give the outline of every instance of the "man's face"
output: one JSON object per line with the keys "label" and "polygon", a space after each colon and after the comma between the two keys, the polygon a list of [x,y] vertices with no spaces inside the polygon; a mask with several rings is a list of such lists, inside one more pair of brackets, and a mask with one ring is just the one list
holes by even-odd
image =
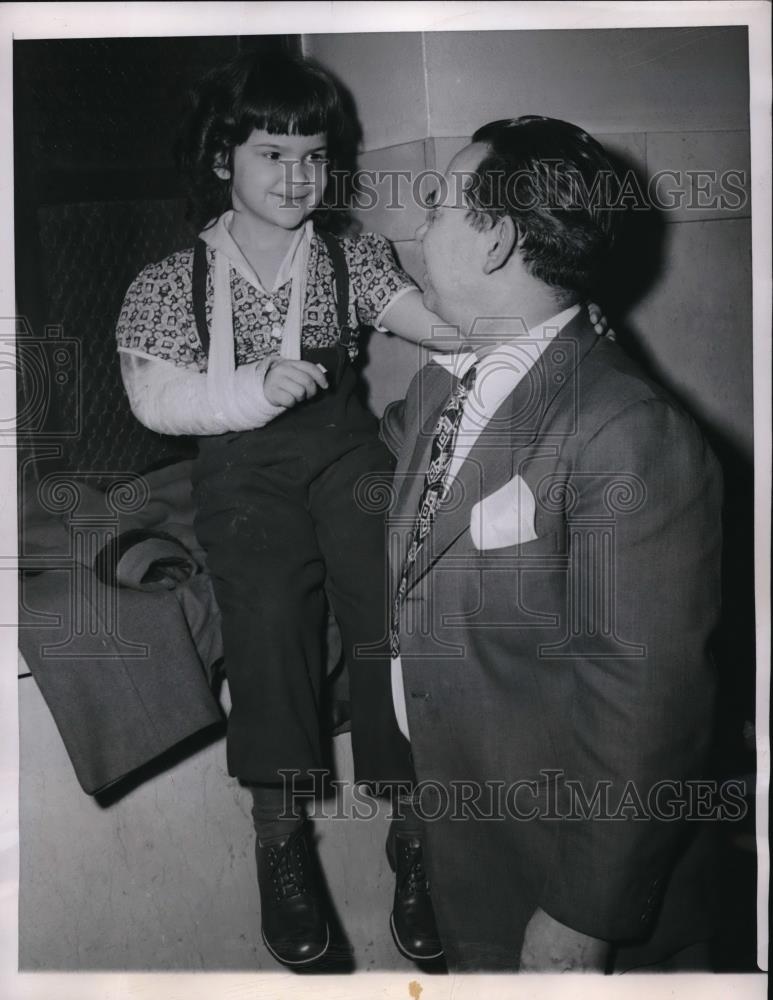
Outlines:
{"label": "man's face", "polygon": [[480,263],[481,235],[470,223],[464,198],[464,189],[470,184],[470,176],[486,154],[488,148],[482,143],[473,143],[461,150],[452,160],[435,194],[435,202],[429,207],[426,220],[415,235],[422,249],[424,268],[424,289],[423,298],[425,305],[447,322],[461,327],[463,335],[470,326],[478,306],[483,307],[484,303],[476,303],[472,294],[473,279],[479,277]]}

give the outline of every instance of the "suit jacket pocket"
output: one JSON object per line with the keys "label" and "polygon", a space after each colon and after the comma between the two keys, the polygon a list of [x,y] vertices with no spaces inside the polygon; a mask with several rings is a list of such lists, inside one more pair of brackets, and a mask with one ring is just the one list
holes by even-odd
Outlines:
{"label": "suit jacket pocket", "polygon": [[523,478],[518,474],[493,493],[485,497],[472,507],[470,519],[470,530],[474,547],[480,551],[499,549],[526,544],[538,538],[535,527],[536,505],[533,494]]}
{"label": "suit jacket pocket", "polygon": [[[508,546],[478,552],[478,565],[481,556],[485,556],[486,565],[498,568],[522,568],[524,563],[534,559],[538,564],[540,559],[546,559],[546,567],[555,568],[557,564],[555,557],[565,557],[566,553],[561,547],[559,531],[551,531],[529,541]],[[470,546],[471,554],[476,552],[475,546]]]}

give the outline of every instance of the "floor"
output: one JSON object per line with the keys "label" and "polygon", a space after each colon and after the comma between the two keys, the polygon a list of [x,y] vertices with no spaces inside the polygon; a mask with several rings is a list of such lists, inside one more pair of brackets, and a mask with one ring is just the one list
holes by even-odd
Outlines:
{"label": "floor", "polygon": [[[20,680],[20,824],[21,858],[19,931],[21,970],[199,970],[248,971],[278,968],[261,942],[249,795],[226,773],[224,740],[217,741],[148,780],[108,806],[102,806],[80,789],[48,709],[31,677]],[[387,926],[394,883],[383,852],[388,827],[384,808],[369,819],[335,819],[336,809],[347,797],[325,803],[326,816],[315,819],[319,855],[341,926],[330,971],[409,970],[416,968],[396,951]],[[342,779],[352,775],[349,737],[343,734],[334,740],[337,772]]]}
{"label": "floor", "polygon": [[[110,804],[101,804],[81,790],[50,714],[31,676],[20,680],[20,805],[19,968],[23,971],[254,971],[279,969],[260,940],[260,924],[249,795],[226,773],[224,741],[222,737],[147,779]],[[397,952],[387,926],[394,881],[383,851],[388,827],[385,807],[360,819],[336,817],[336,813],[352,813],[351,786],[347,785],[337,797],[326,800],[314,819],[319,853],[339,922],[329,972],[375,971],[416,972],[416,967]],[[723,923],[713,956],[715,970],[727,973],[755,971],[755,873],[753,816],[745,824],[726,831],[720,867]],[[349,736],[334,739],[335,772],[344,782],[353,775]]]}

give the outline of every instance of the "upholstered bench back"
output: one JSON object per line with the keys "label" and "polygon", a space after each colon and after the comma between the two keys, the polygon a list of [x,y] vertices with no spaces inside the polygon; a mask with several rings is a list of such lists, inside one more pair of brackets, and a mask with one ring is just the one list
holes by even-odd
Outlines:
{"label": "upholstered bench back", "polygon": [[80,473],[137,472],[193,454],[190,440],[159,436],[142,427],[130,411],[121,381],[114,332],[125,292],[142,267],[192,243],[192,234],[185,220],[183,200],[148,200],[54,205],[40,207],[38,214],[41,252],[40,261],[48,327],[27,333],[27,343],[33,350],[20,350],[21,398],[42,392],[46,395],[44,425],[36,435],[38,442],[56,442],[56,454],[42,464],[47,471],[54,460],[59,470]]}

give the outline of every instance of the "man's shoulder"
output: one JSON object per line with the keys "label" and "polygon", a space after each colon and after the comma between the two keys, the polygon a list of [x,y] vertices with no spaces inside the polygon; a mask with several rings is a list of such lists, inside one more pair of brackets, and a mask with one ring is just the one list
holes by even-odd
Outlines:
{"label": "man's shoulder", "polygon": [[410,413],[420,400],[425,403],[434,400],[436,396],[447,394],[453,383],[453,376],[440,364],[433,360],[429,360],[413,375],[402,398],[396,401],[396,403],[407,408]]}
{"label": "man's shoulder", "polygon": [[581,364],[577,381],[578,403],[582,411],[589,415],[595,414],[599,423],[603,423],[635,406],[646,421],[647,413],[662,407],[672,410],[677,419],[692,420],[683,406],[670,390],[664,386],[636,359],[616,342],[602,338]]}
{"label": "man's shoulder", "polygon": [[415,440],[414,436],[432,408],[437,406],[442,399],[448,395],[453,377],[440,365],[430,360],[412,378],[403,397],[387,404],[381,419],[381,437],[393,454],[399,457],[404,447],[412,448]]}
{"label": "man's shoulder", "polygon": [[700,426],[679,398],[647,371],[644,366],[614,342],[603,341],[587,356],[578,381],[578,433],[576,443],[579,452],[607,450],[628,458],[633,466],[638,461],[654,462],[663,465],[679,465],[686,469],[698,465],[717,466],[716,460]]}
{"label": "man's shoulder", "polygon": [[409,386],[409,390],[421,387],[425,388],[430,386],[445,387],[454,384],[454,378],[447,368],[435,358],[431,358],[417,372]]}

